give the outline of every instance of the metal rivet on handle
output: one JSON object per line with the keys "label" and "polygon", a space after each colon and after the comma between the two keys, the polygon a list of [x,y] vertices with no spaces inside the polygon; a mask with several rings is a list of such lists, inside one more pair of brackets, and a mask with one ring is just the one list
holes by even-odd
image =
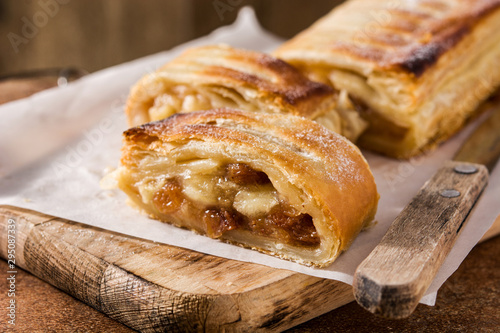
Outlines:
{"label": "metal rivet on handle", "polygon": [[460,192],[456,190],[452,189],[446,189],[441,192],[440,195],[447,198],[452,198],[460,196]]}
{"label": "metal rivet on handle", "polygon": [[466,164],[459,164],[454,167],[454,171],[458,173],[465,174],[472,174],[477,172],[478,170],[474,165]]}

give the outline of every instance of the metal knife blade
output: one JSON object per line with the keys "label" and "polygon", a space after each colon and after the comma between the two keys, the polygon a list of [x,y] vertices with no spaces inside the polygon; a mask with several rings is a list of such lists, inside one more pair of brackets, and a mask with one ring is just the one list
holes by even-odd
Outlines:
{"label": "metal knife blade", "polygon": [[500,156],[500,103],[497,103],[488,118],[469,136],[453,159],[444,164],[431,179],[426,182],[416,195],[398,216],[380,242],[365,260],[357,267],[353,285],[355,298],[360,305],[371,312],[389,318],[404,318],[409,316],[415,309],[459,235],[470,211],[482,192],[488,181],[488,169],[491,170]]}

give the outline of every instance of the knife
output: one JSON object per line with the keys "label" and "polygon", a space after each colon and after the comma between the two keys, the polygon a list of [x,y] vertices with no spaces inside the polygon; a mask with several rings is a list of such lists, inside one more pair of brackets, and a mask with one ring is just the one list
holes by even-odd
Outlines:
{"label": "knife", "polygon": [[445,163],[423,186],[411,201],[394,221],[380,242],[363,262],[358,267],[355,273],[353,286],[355,298],[360,305],[369,311],[387,318],[395,319],[408,317],[415,309],[459,235],[468,215],[487,183],[488,177],[500,155],[500,103],[495,108],[488,117],[466,140],[452,160]]}

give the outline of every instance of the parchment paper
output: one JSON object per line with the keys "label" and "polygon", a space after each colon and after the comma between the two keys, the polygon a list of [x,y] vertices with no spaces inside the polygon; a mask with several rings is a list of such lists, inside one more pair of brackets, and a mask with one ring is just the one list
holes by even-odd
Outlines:
{"label": "parchment paper", "polygon": [[[45,91],[28,98],[0,106],[0,204],[8,204],[35,210],[122,233],[232,259],[252,262],[352,284],[355,268],[377,244],[393,220],[423,184],[445,160],[450,159],[463,140],[478,122],[470,125],[463,131],[431,154],[406,161],[399,161],[364,152],[374,173],[381,197],[375,226],[361,233],[349,249],[330,268],[318,269],[307,267],[220,242],[147,218],[125,204],[126,196],[118,190],[103,190],[98,184],[106,172],[118,165],[123,130],[127,129],[123,108],[130,87],[142,76],[156,69],[188,47],[210,44],[223,43],[242,48],[269,51],[284,42],[261,29],[251,8],[242,8],[236,22],[230,26],[221,28],[209,35],[170,50],[97,72],[64,87]],[[434,305],[437,289],[458,267],[467,254],[491,225],[500,211],[498,200],[500,193],[500,167],[491,176],[490,183],[447,259],[421,302]]]}

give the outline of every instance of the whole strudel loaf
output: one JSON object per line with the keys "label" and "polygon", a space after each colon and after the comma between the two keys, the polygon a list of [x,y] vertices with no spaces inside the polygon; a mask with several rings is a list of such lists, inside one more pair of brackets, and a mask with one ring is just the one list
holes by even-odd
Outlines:
{"label": "whole strudel loaf", "polygon": [[390,1],[350,0],[336,8],[309,28],[277,49],[273,54],[293,64],[312,79],[327,83],[339,91],[347,91],[349,97],[362,117],[369,122],[369,127],[358,141],[361,146],[395,157],[407,158],[435,146],[462,128],[469,118],[473,116],[479,104],[500,86],[500,0],[394,0]]}

